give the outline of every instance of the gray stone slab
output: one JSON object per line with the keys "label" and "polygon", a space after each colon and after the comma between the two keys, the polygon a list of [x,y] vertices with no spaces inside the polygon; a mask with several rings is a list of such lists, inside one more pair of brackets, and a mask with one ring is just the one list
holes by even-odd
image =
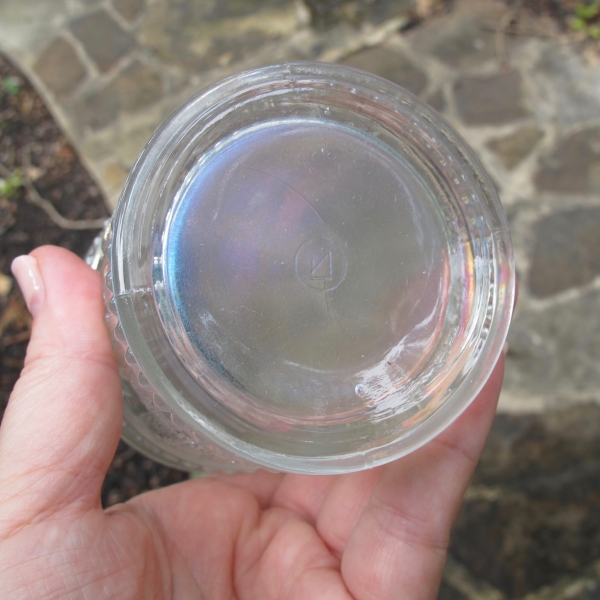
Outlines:
{"label": "gray stone slab", "polygon": [[427,85],[427,77],[424,72],[419,69],[410,62],[398,51],[383,45],[363,50],[348,57],[341,61],[342,64],[370,72],[385,78],[401,86],[418,95]]}
{"label": "gray stone slab", "polygon": [[408,37],[416,51],[425,54],[431,54],[447,65],[457,69],[466,69],[478,66],[494,58],[496,54],[494,43],[494,35],[490,30],[490,18],[486,19],[476,15],[459,13],[448,17],[436,19],[410,33]]}
{"label": "gray stone slab", "polygon": [[553,120],[563,126],[569,126],[597,119],[600,112],[600,69],[587,64],[576,47],[552,42],[539,44],[539,57],[528,75],[528,83],[539,100],[539,112],[544,112],[552,116]]}
{"label": "gray stone slab", "polygon": [[251,15],[265,8],[274,7],[280,7],[293,5],[294,0],[213,0],[208,2],[204,2],[196,0],[196,4],[205,4],[207,8],[206,15],[208,19],[219,19],[229,17],[237,17]]}
{"label": "gray stone slab", "polygon": [[533,149],[544,134],[536,125],[530,125],[519,129],[518,131],[508,136],[491,140],[487,145],[499,157],[506,168],[510,170],[516,167]]}
{"label": "gray stone slab", "polygon": [[584,285],[600,274],[600,207],[582,207],[576,209],[552,214],[539,220],[533,227],[534,246],[531,258],[529,277],[529,286],[532,293],[539,297],[546,297],[570,288]]}
{"label": "gray stone slab", "polygon": [[510,348],[507,358],[508,365],[504,384],[508,394],[513,390],[534,396],[546,396],[550,401],[568,403],[570,398],[587,398],[600,401],[600,290],[589,290],[573,300],[557,303],[542,310],[531,308],[524,310],[514,318],[508,337]]}
{"label": "gray stone slab", "polygon": [[454,86],[454,91],[457,110],[462,120],[468,125],[501,125],[517,121],[530,115],[530,111],[525,105],[520,74],[516,71],[511,71],[507,73],[500,73],[488,76],[472,77],[462,77],[457,80]]}
{"label": "gray stone slab", "polygon": [[121,113],[130,113],[148,106],[158,100],[163,95],[163,85],[160,77],[154,70],[136,60],[108,85],[95,93],[77,101],[73,107],[73,113],[79,127],[83,129],[87,128],[97,130],[105,127],[117,119]]}
{"label": "gray stone slab", "polygon": [[416,0],[303,0],[311,14],[311,20],[313,25],[318,28],[324,28],[344,20],[356,24],[366,21],[378,23],[401,14],[415,13],[416,7]]}
{"label": "gray stone slab", "polygon": [[5,52],[11,53],[14,58],[24,56],[41,51],[47,46],[60,26],[68,19],[69,12],[68,5],[70,0],[45,0],[41,2],[37,0],[5,0],[0,2],[0,48]]}
{"label": "gray stone slab", "polygon": [[129,33],[124,31],[118,23],[104,10],[99,10],[90,14],[84,15],[71,23],[71,29],[73,33],[79,40],[100,71],[106,72],[120,59],[126,55],[133,49],[135,42]]}
{"label": "gray stone slab", "polygon": [[63,38],[56,38],[40,56],[34,65],[33,69],[46,86],[58,97],[63,97],[74,91],[77,87],[86,77],[86,69],[71,44]]}
{"label": "gray stone slab", "polygon": [[426,97],[426,101],[429,105],[440,113],[444,112],[446,107],[446,103],[442,91],[438,90],[427,98]]}
{"label": "gray stone slab", "polygon": [[575,133],[559,141],[554,151],[541,162],[540,168],[535,178],[535,182],[538,189],[551,192],[592,193],[600,193],[600,128],[594,128]]}
{"label": "gray stone slab", "polygon": [[[223,67],[258,53],[264,47],[292,34],[299,27],[295,5],[290,2],[261,3],[248,15],[244,3],[229,3],[224,6],[208,0],[181,0],[176,3],[156,2],[148,6],[145,18],[140,26],[139,38],[144,45],[156,54],[161,61],[194,75],[216,67]],[[224,10],[225,16],[216,18]]]}

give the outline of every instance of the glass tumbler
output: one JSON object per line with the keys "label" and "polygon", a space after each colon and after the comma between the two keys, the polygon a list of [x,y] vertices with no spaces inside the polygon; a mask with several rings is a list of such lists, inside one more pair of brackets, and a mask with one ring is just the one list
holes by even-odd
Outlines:
{"label": "glass tumbler", "polygon": [[406,90],[366,72],[331,64],[292,63],[237,74],[206,89],[170,117],[154,134],[131,171],[114,216],[89,257],[104,276],[108,326],[118,358],[123,385],[125,442],[157,461],[184,470],[252,470],[258,468],[310,474],[344,473],[380,465],[411,452],[438,434],[460,415],[481,389],[502,350],[511,315],[515,278],[507,221],[494,188],[475,154],[441,116]]}

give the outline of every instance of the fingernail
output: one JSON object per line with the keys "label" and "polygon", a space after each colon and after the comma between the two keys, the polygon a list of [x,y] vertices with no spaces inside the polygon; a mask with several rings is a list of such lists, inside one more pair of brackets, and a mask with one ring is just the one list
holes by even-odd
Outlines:
{"label": "fingernail", "polygon": [[43,302],[44,298],[44,290],[43,281],[39,269],[37,261],[31,256],[23,255],[14,259],[11,266],[11,270],[17,281],[23,294],[27,306],[33,317],[35,317]]}

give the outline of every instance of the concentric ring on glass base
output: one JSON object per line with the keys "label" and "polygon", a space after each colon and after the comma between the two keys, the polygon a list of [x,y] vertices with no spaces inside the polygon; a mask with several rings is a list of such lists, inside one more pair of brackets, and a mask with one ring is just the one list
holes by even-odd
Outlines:
{"label": "concentric ring on glass base", "polygon": [[[347,67],[314,63],[293,63],[242,73],[208,88],[168,119],[151,139],[131,173],[113,221],[112,267],[116,306],[124,336],[148,382],[174,414],[227,451],[270,469],[307,473],[343,473],[382,464],[420,447],[455,420],[479,392],[499,357],[507,333],[514,297],[514,268],[506,218],[488,176],[465,142],[437,113],[408,92],[383,79]],[[253,389],[224,369],[214,340],[197,341],[190,333],[189,319],[182,312],[169,247],[182,198],[194,175],[209,158],[227,153],[236,137],[268,125],[294,122],[330,126],[373,140],[381,150],[382,162],[400,156],[414,180],[431,194],[434,218],[443,224],[438,231],[445,266],[438,272],[442,300],[431,329],[435,334],[410,373],[394,371],[394,356],[387,347],[377,354],[376,364],[351,370],[315,369],[312,378],[346,377],[354,394],[312,412],[318,398],[310,398],[305,406],[295,397],[289,402],[275,402],[255,391],[269,388],[259,381]],[[314,247],[333,261],[340,243],[333,234],[327,239],[302,239],[294,259],[297,278],[306,285],[307,260]],[[317,277],[298,293],[338,293],[352,278],[345,270],[355,268],[336,258],[337,272],[332,268],[327,290],[309,289],[326,285]],[[281,382],[293,381],[295,390],[308,366],[284,372]],[[416,353],[422,340],[407,338],[396,343]]]}

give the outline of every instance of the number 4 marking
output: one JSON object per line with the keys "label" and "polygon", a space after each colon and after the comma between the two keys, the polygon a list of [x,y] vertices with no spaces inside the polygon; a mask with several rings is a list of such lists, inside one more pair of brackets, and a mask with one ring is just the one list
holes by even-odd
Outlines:
{"label": "number 4 marking", "polygon": [[333,279],[332,266],[332,252],[330,251],[322,257],[319,255],[313,253],[312,257],[311,280],[320,281],[330,281]]}

